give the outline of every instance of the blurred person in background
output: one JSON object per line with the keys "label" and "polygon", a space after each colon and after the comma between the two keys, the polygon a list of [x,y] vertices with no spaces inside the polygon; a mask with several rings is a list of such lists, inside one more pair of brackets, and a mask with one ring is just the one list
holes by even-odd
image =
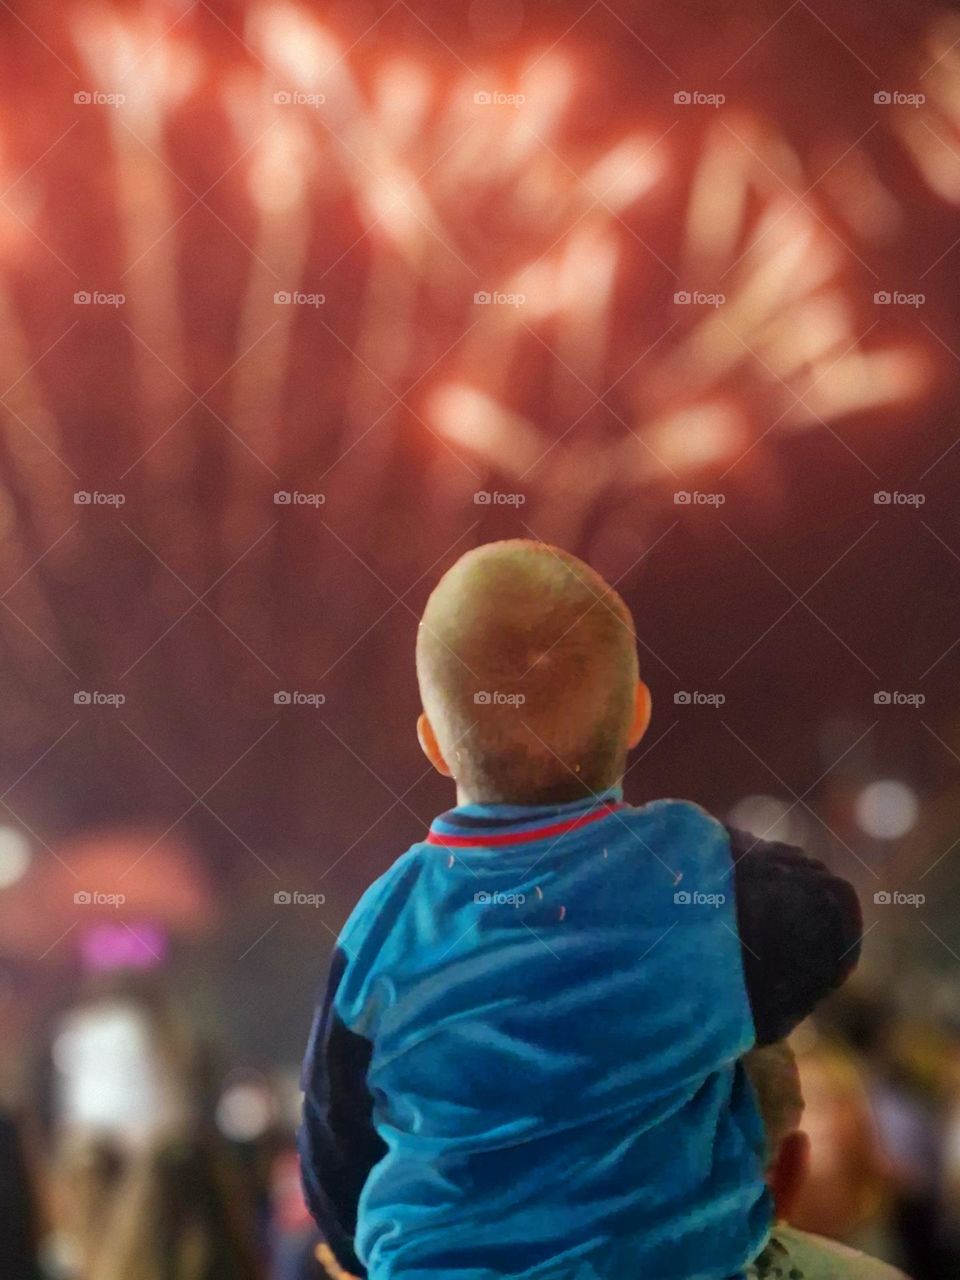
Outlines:
{"label": "blurred person in background", "polygon": [[890,1261],[902,1262],[896,1241],[896,1181],[894,1167],[881,1146],[863,1075],[856,1060],[840,1047],[823,1044],[799,1056],[800,1081],[806,1106],[805,1119],[811,1150],[809,1173],[793,1208],[791,1221],[802,1229],[821,1234]]}
{"label": "blurred person in background", "polygon": [[79,1139],[108,1141],[127,1154],[145,1150],[190,1130],[213,1111],[211,1057],[200,1037],[157,975],[119,970],[89,978],[70,1006],[59,1014],[51,1034],[46,1107],[50,1115],[54,1145]]}
{"label": "blurred person in background", "polygon": [[942,1226],[940,1235],[947,1258],[945,1274],[960,1275],[960,1026],[955,1024],[944,1051],[942,1069],[942,1078],[945,1100],[939,1131],[941,1136],[942,1148],[938,1169],[938,1201],[941,1208]]}
{"label": "blurred person in background", "polygon": [[114,1200],[124,1172],[123,1153],[110,1141],[78,1138],[64,1142],[57,1155],[53,1173],[53,1203],[54,1235],[47,1252],[53,1273],[80,1277],[89,1275],[97,1253],[109,1224]]}
{"label": "blurred person in background", "polygon": [[6,1280],[39,1280],[36,1249],[36,1222],[30,1184],[17,1130],[9,1117],[0,1112],[0,1274]]}
{"label": "blurred person in background", "polygon": [[767,1181],[774,1201],[776,1220],[770,1241],[750,1272],[750,1280],[773,1280],[784,1276],[794,1280],[906,1280],[902,1273],[887,1264],[802,1227],[802,1209],[809,1173],[818,1166],[817,1144],[825,1135],[822,1127],[811,1136],[800,1128],[804,1110],[804,1094],[795,1054],[785,1041],[750,1052],[743,1061],[755,1089],[766,1133],[767,1157]]}
{"label": "blurred person in background", "polygon": [[254,1208],[213,1144],[202,1138],[170,1143],[134,1159],[115,1186],[99,1243],[88,1254],[81,1280],[264,1280],[254,1245]]}
{"label": "blurred person in background", "polygon": [[855,1060],[889,1172],[891,1202],[889,1223],[896,1238],[898,1262],[919,1280],[939,1280],[944,1276],[960,1275],[960,1254],[950,1238],[949,1220],[957,1216],[940,1186],[949,1140],[945,1116],[950,1112],[950,1038],[930,1021],[907,1011],[912,1006],[907,992],[899,988],[894,974],[885,990],[863,984],[847,989],[816,1017],[820,1034],[849,1048]]}
{"label": "blurred person in background", "polygon": [[53,1206],[54,1234],[49,1252],[54,1272],[85,1280],[259,1280],[261,1274],[257,1193],[261,1183],[257,1162],[216,1129],[213,1059],[201,1037],[157,975],[117,971],[94,978],[56,1022],[50,1039],[48,1103],[54,1159]]}
{"label": "blurred person in background", "polygon": [[878,1041],[863,1058],[864,1079],[880,1141],[892,1169],[894,1188],[893,1218],[904,1267],[920,1280],[932,1280],[960,1274],[959,1239],[951,1242],[949,1224],[955,1213],[941,1187],[942,1174],[949,1151],[949,1130],[945,1122],[949,1110],[948,1049],[944,1034],[927,1023],[890,1012],[883,1022]]}

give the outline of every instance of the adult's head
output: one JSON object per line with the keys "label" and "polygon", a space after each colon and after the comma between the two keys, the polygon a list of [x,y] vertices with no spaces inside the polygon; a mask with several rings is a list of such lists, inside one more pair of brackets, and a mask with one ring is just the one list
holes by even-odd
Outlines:
{"label": "adult's head", "polygon": [[[767,1246],[748,1272],[750,1280],[772,1280],[776,1276],[799,1275],[815,1280],[908,1280],[901,1271],[840,1242],[847,1235],[843,1212],[830,1220],[811,1223],[805,1210],[809,1187],[811,1141],[799,1127],[805,1108],[804,1089],[811,1078],[806,1055],[803,1088],[797,1062],[789,1046],[783,1042],[748,1053],[743,1061],[754,1086],[766,1132],[766,1179],[774,1200],[777,1221]],[[831,1204],[843,1203],[848,1170],[840,1170],[844,1178],[828,1180]],[[812,1057],[835,1063],[840,1059],[826,1050]],[[888,1249],[893,1243],[876,1236],[874,1247]],[[827,1135],[819,1133],[813,1145],[821,1160],[821,1142]],[[813,1109],[819,1106],[813,1084]],[[855,1163],[863,1153],[854,1147]]]}

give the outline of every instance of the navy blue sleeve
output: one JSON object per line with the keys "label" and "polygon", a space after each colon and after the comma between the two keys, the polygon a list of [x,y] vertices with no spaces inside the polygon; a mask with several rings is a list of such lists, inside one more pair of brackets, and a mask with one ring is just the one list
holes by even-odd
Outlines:
{"label": "navy blue sleeve", "polygon": [[302,1084],[304,1094],[303,1115],[298,1137],[302,1178],[308,1206],[325,1239],[342,1267],[360,1277],[366,1274],[353,1249],[359,1197],[368,1174],[387,1149],[372,1123],[373,1099],[366,1083],[372,1049],[370,1042],[348,1029],[336,1014],[335,998],[347,962],[344,953],[337,947],[332,958],[325,997],[315,1017],[303,1069]]}
{"label": "navy blue sleeve", "polygon": [[834,874],[823,864],[789,845],[756,839],[746,833],[728,828],[733,856],[738,924],[746,985],[759,1046],[772,1043],[788,1035],[829,992],[839,987],[854,969],[859,958],[862,933],[862,916],[856,892],[848,882]]}

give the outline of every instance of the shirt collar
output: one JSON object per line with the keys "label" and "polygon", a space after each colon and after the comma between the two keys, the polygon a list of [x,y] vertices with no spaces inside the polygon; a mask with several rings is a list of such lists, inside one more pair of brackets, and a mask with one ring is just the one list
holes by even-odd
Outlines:
{"label": "shirt collar", "polygon": [[618,785],[587,797],[557,805],[527,805],[474,803],[457,806],[440,815],[431,825],[426,843],[453,846],[511,844],[561,835],[597,820],[623,807],[622,786]]}

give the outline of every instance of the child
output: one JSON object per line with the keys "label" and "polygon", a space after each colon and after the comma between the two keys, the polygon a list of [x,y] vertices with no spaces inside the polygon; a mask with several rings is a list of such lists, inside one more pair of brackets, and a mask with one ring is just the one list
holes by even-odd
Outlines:
{"label": "child", "polygon": [[781,1038],[855,966],[862,925],[852,887],[797,851],[731,832],[690,802],[664,800],[633,809],[621,800],[625,757],[648,727],[651,695],[638,676],[633,620],[617,592],[574,556],[532,541],[509,541],[476,548],[449,570],[430,597],[417,638],[417,668],[423,706],[417,734],[431,764],[456,782],[458,802],[364,894],[341,934],[305,1061],[301,1156],[308,1203],[342,1266],[377,1280],[494,1280],[724,1280],[740,1276],[768,1239],[771,1211],[761,1168],[762,1137],[754,1097],[738,1059],[749,1047]]}

